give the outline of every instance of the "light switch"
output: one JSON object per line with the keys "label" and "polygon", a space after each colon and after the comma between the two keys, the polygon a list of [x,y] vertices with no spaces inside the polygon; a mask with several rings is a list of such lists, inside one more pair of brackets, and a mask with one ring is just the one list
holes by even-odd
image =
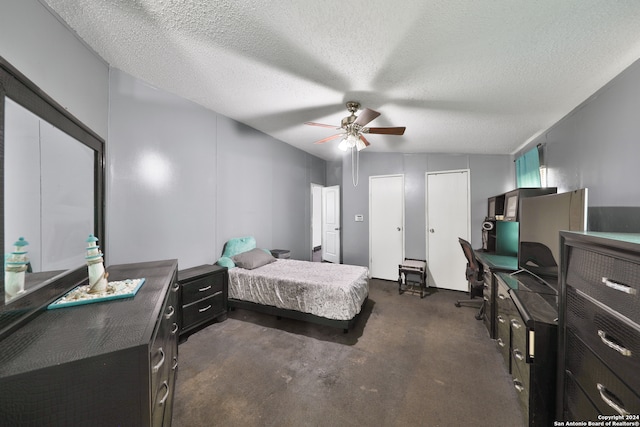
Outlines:
{"label": "light switch", "polygon": [[365,217],[361,214],[357,214],[356,216],[355,214],[355,221],[358,222],[363,222],[364,218]]}

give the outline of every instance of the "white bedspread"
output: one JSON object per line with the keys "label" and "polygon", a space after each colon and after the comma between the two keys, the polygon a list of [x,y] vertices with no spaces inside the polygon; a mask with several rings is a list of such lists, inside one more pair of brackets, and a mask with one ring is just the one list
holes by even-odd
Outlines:
{"label": "white bedspread", "polygon": [[277,259],[276,261],[253,270],[248,270],[238,267],[229,269],[229,285],[228,292],[229,298],[298,311],[336,320],[349,320],[359,313],[363,302],[368,295],[368,271],[366,267],[339,264],[323,263],[285,259]]}

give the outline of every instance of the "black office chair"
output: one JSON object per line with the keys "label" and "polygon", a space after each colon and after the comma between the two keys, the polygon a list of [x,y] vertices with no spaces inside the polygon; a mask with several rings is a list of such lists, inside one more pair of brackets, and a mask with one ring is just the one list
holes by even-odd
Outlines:
{"label": "black office chair", "polygon": [[[470,298],[465,300],[458,300],[455,304],[456,307],[461,307],[462,304],[479,307],[479,310],[475,317],[478,321],[484,317],[485,303],[483,296],[484,284],[484,274],[481,266],[477,259],[470,243],[462,238],[458,239],[467,260],[467,265],[465,274],[469,287],[469,294]],[[474,300],[475,297],[480,297],[480,300]]]}

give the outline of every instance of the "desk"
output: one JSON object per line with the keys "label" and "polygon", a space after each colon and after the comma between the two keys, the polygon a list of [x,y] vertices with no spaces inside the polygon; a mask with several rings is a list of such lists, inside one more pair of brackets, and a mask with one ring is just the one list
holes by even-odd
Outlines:
{"label": "desk", "polygon": [[495,339],[497,335],[497,325],[496,321],[497,313],[496,308],[497,282],[494,273],[501,272],[512,272],[518,269],[517,257],[513,256],[498,255],[494,253],[481,251],[475,251],[476,258],[483,266],[485,286],[484,286],[483,297],[485,301],[485,308],[483,320],[491,338]]}

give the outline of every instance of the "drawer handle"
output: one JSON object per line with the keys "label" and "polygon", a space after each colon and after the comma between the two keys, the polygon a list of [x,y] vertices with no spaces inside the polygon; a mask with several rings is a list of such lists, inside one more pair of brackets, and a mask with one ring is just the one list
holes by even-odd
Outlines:
{"label": "drawer handle", "polygon": [[504,300],[506,299],[506,296],[503,294],[499,293],[498,296],[499,299]]}
{"label": "drawer handle", "polygon": [[199,288],[198,290],[199,292],[203,292],[208,290],[212,288],[211,287],[213,286],[209,285],[203,288]]}
{"label": "drawer handle", "polygon": [[518,392],[522,393],[525,389],[521,381],[515,378],[513,380],[514,386]]}
{"label": "drawer handle", "polygon": [[489,302],[489,298],[485,296],[483,296],[483,299],[485,302]]}
{"label": "drawer handle", "polygon": [[180,288],[180,286],[177,282],[174,287],[172,289],[173,292],[177,292]]}
{"label": "drawer handle", "polygon": [[484,289],[489,289],[489,286],[485,281],[484,285]]}
{"label": "drawer handle", "polygon": [[172,370],[175,371],[177,369],[178,365],[178,361],[177,357],[174,357],[173,360]]}
{"label": "drawer handle", "polygon": [[168,384],[167,381],[163,381],[161,387],[165,387],[166,388],[166,392],[162,399],[157,403],[161,406],[163,406],[164,405],[166,401],[169,396],[169,393],[170,389]]}
{"label": "drawer handle", "polygon": [[500,315],[498,315],[497,318],[498,322],[502,323],[506,323],[505,322],[504,318]]}
{"label": "drawer handle", "polygon": [[607,338],[607,333],[601,330],[598,330],[598,335],[603,343],[612,349],[618,352],[624,356],[631,357],[632,355],[632,351],[614,342]]}
{"label": "drawer handle", "polygon": [[602,278],[602,283],[603,283],[608,287],[615,290],[623,292],[627,294],[634,295],[637,293],[637,290],[629,286],[619,283],[612,281],[605,277]]}
{"label": "drawer handle", "polygon": [[504,347],[505,345],[502,339],[503,338],[499,338],[498,337],[497,342],[500,347]]}
{"label": "drawer handle", "polygon": [[177,323],[173,323],[173,328],[172,326],[171,334],[174,335],[177,333],[179,328]]}
{"label": "drawer handle", "polygon": [[516,349],[514,349],[513,352],[515,358],[521,361],[524,360],[524,356],[520,350]]}
{"label": "drawer handle", "polygon": [[170,319],[173,315],[175,311],[174,307],[173,306],[169,306],[168,308],[168,312],[165,314],[165,318],[168,319]]}
{"label": "drawer handle", "polygon": [[207,307],[202,308],[198,310],[201,314],[202,313],[208,310],[212,307],[212,305],[208,305]]}
{"label": "drawer handle", "polygon": [[522,328],[522,324],[516,319],[511,319],[510,324],[515,328],[513,329],[518,329]]}
{"label": "drawer handle", "polygon": [[612,408],[621,415],[624,416],[631,414],[623,408],[623,407],[619,405],[610,397],[608,395],[612,393],[607,390],[605,386],[598,382],[597,388],[601,398],[606,404]]}
{"label": "drawer handle", "polygon": [[165,359],[165,354],[161,346],[158,351],[159,352],[161,356],[161,360],[155,365],[154,365],[152,369],[154,373],[158,372],[164,363]]}

